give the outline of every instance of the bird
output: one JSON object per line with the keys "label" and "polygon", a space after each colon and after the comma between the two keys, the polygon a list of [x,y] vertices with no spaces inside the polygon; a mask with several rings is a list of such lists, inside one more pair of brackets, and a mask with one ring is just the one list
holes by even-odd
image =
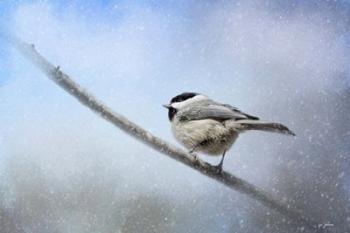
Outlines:
{"label": "bird", "polygon": [[184,92],[172,98],[169,104],[162,105],[168,109],[168,117],[170,122],[173,135],[184,147],[188,149],[190,153],[197,156],[193,153],[198,152],[210,155],[221,155],[221,159],[219,164],[214,166],[218,171],[222,171],[223,164],[226,152],[230,149],[241,133],[252,130],[256,130],[279,133],[287,135],[295,136],[295,133],[282,124],[262,121],[257,117],[243,112],[237,108],[230,105],[217,102],[211,99],[206,95],[194,92]]}

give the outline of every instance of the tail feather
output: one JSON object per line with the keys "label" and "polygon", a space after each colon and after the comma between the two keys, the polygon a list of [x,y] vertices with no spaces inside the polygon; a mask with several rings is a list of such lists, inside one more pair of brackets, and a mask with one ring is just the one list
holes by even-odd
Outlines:
{"label": "tail feather", "polygon": [[269,132],[273,132],[290,135],[295,136],[297,135],[289,129],[285,125],[278,123],[271,123],[258,121],[250,120],[242,120],[237,122],[241,123],[240,124],[242,128],[242,130],[260,130]]}

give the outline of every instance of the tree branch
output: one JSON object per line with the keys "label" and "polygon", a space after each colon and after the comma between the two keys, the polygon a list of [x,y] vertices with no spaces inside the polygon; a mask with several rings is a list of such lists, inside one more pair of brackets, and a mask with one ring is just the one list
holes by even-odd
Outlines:
{"label": "tree branch", "polygon": [[258,201],[265,206],[274,210],[294,221],[301,226],[317,231],[319,228],[316,223],[309,218],[305,217],[300,213],[291,209],[288,205],[273,198],[272,196],[256,186],[225,171],[218,173],[216,169],[208,163],[196,158],[187,152],[177,147],[170,144],[147,131],[118,113],[114,112],[105,105],[99,101],[91,94],[85,90],[76,83],[66,74],[46,60],[42,55],[37,52],[34,46],[12,37],[9,40],[23,55],[31,61],[54,82],[78,100],[78,101],[98,114],[103,118],[130,135],[159,152],[168,156],[215,180],[230,188],[246,195]]}

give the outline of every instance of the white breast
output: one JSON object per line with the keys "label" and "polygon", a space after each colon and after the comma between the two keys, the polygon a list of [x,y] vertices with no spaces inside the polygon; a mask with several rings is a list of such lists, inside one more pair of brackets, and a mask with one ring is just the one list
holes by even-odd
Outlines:
{"label": "white breast", "polygon": [[[196,147],[196,151],[200,151],[208,154],[215,155],[221,155],[223,152],[228,150],[236,139],[239,133],[231,127],[227,127],[222,123],[215,120],[210,119],[189,121],[183,121],[185,122],[178,121],[176,117],[175,117],[172,123],[172,131],[176,139],[186,147],[187,149],[191,150]],[[212,143],[200,145],[201,143],[206,141],[210,141]]]}

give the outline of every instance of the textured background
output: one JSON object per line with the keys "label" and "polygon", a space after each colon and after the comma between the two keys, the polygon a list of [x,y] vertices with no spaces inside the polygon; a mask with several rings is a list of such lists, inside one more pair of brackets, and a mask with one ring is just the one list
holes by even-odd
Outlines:
{"label": "textured background", "polygon": [[[350,118],[350,20],[350,1],[344,1],[193,1],[0,1],[0,32],[9,30],[31,43],[53,63],[58,65],[83,86],[112,108],[159,136],[176,144],[171,134],[166,110],[160,106],[173,96],[184,91],[202,92],[219,101],[226,102],[263,119],[280,122],[289,126],[298,136],[294,138],[276,134],[250,132],[241,136],[225,159],[225,169],[257,185],[282,200],[289,200],[291,205],[321,223],[330,223],[329,232],[350,232]],[[241,194],[237,193],[146,147],[105,122],[58,88],[13,49],[0,37],[0,228],[2,233],[29,232],[43,233],[124,232],[296,232],[304,229]],[[216,163],[221,159],[201,156],[205,160]]]}

